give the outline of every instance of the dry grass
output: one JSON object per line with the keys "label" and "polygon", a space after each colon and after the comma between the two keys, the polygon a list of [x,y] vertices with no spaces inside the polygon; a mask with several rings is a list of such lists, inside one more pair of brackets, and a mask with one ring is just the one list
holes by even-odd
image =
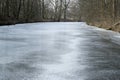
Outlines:
{"label": "dry grass", "polygon": [[112,30],[118,32],[120,32],[120,22],[114,24],[112,21],[103,21],[99,22],[95,22],[89,23],[89,25],[96,26],[100,28],[103,28],[108,30]]}

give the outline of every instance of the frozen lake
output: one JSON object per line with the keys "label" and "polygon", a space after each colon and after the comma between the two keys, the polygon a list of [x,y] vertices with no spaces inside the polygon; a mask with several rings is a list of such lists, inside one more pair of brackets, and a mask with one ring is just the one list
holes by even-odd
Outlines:
{"label": "frozen lake", "polygon": [[97,28],[91,27],[81,22],[64,22],[56,23],[58,22],[54,23],[40,23],[22,24],[7,26],[0,27],[0,80],[120,80],[120,46],[119,44],[113,42],[119,41],[120,39],[118,39],[114,41],[110,38],[113,34],[117,36],[117,34],[113,32],[109,32],[109,31]]}

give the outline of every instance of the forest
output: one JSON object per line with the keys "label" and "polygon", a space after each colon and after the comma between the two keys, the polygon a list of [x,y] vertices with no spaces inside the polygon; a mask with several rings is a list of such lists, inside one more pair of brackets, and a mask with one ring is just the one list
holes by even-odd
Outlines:
{"label": "forest", "polygon": [[120,22],[120,1],[118,0],[0,0],[0,24],[14,24],[18,23],[33,22],[38,22],[55,21],[82,21],[86,22],[91,25],[95,25],[96,26],[105,28],[111,30],[120,31],[120,26],[119,28]]}
{"label": "forest", "polygon": [[[74,1],[66,0],[0,0],[0,24],[7,24],[16,23],[29,22],[33,22],[40,21],[38,22],[45,21],[62,21],[73,20],[71,21],[75,20],[79,20],[77,16],[79,15],[79,12],[77,8],[78,8],[76,4],[76,1],[72,0]],[[73,11],[74,10],[76,11]]]}
{"label": "forest", "polygon": [[85,20],[88,24],[96,26],[110,30],[119,31],[120,33],[120,0],[79,0],[80,2],[79,1],[80,5],[80,13],[83,18],[83,20]]}

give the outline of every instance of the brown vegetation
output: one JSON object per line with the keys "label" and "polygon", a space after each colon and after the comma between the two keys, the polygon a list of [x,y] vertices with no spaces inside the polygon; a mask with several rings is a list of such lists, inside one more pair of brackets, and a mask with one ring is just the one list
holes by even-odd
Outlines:
{"label": "brown vegetation", "polygon": [[81,10],[81,14],[85,22],[86,21],[88,24],[96,26],[110,30],[112,30],[120,32],[120,8],[119,10],[120,6],[120,0],[80,0],[78,1],[82,4],[80,4],[81,8],[80,6]]}

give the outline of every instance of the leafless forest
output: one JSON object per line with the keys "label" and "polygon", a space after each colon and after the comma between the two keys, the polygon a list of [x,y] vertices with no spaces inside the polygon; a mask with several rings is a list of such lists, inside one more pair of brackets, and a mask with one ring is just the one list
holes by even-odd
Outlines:
{"label": "leafless forest", "polygon": [[106,29],[110,29],[119,31],[120,13],[120,1],[118,0],[0,0],[0,24],[11,24],[27,22],[33,22],[40,21],[38,22],[45,21],[83,21],[87,22],[91,25],[93,25],[106,28]]}

